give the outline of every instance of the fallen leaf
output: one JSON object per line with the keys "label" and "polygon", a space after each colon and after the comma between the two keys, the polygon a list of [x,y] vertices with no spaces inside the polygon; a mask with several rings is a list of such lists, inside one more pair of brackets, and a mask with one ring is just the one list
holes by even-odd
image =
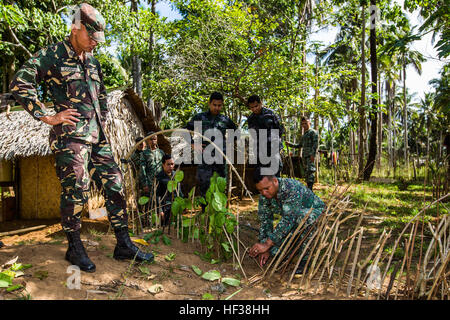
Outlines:
{"label": "fallen leaf", "polygon": [[160,284],[156,284],[147,289],[150,293],[154,294],[161,293],[159,292],[163,291],[163,286]]}
{"label": "fallen leaf", "polygon": [[133,241],[142,245],[146,245],[147,246],[149,245],[148,242],[143,239],[133,239]]}

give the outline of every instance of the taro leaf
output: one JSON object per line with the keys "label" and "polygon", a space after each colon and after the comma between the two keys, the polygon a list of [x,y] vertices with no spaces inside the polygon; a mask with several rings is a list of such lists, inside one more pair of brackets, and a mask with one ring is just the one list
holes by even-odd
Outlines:
{"label": "taro leaf", "polygon": [[203,273],[201,269],[194,265],[191,265],[191,267],[195,273],[199,276],[201,276]]}
{"label": "taro leaf", "polygon": [[219,271],[215,270],[210,270],[212,271],[205,272],[202,276],[202,278],[210,281],[214,281],[220,279],[221,277],[221,275]]}
{"label": "taro leaf", "polygon": [[148,204],[149,198],[150,197],[143,196],[139,198],[138,203],[141,205],[145,205],[147,202]]}
{"label": "taro leaf", "polygon": [[168,261],[173,261],[175,258],[176,254],[174,253],[169,253],[169,254],[165,256],[165,259]]}
{"label": "taro leaf", "polygon": [[204,295],[203,293],[202,300],[214,300],[214,296],[209,293],[205,293]]}
{"label": "taro leaf", "polygon": [[181,204],[180,206],[180,202],[176,201],[175,200],[172,204],[171,209],[172,213],[176,216],[181,213],[182,209]]}
{"label": "taro leaf", "polygon": [[180,170],[179,170],[175,173],[174,180],[179,183],[180,182],[184,179],[184,172]]}
{"label": "taro leaf", "polygon": [[223,193],[224,191],[225,193],[226,185],[226,179],[222,177],[217,177],[217,187],[219,191]]}
{"label": "taro leaf", "polygon": [[219,213],[216,213],[214,221],[215,226],[219,227],[221,231],[221,228],[224,224],[226,219],[225,216],[225,214],[221,212],[217,212]]}
{"label": "taro leaf", "polygon": [[224,242],[220,244],[222,245],[222,246],[226,252],[230,252],[230,245],[228,243]]}
{"label": "taro leaf", "polygon": [[233,220],[229,219],[227,219],[225,223],[226,231],[231,234],[232,233],[234,232],[234,228],[235,224]]}
{"label": "taro leaf", "polygon": [[232,278],[226,277],[225,277],[221,279],[222,283],[228,284],[228,285],[237,287],[238,286],[240,285],[240,280]]}
{"label": "taro leaf", "polygon": [[215,192],[212,200],[212,204],[213,208],[217,211],[223,211],[226,207],[227,202],[227,198],[224,194],[219,192]]}
{"label": "taro leaf", "polygon": [[172,192],[176,190],[177,186],[178,183],[176,181],[172,180],[168,182],[167,186],[167,190],[170,192]]}
{"label": "taro leaf", "polygon": [[5,272],[1,272],[0,275],[0,288],[5,288],[11,285],[13,280],[14,276],[10,274]]}
{"label": "taro leaf", "polygon": [[171,239],[164,234],[163,236],[162,234],[162,240],[165,245],[171,245]]}
{"label": "taro leaf", "polygon": [[5,291],[9,292],[13,292],[11,291],[17,290],[23,288],[23,285],[22,284],[19,284],[12,286],[6,289],[8,290]]}

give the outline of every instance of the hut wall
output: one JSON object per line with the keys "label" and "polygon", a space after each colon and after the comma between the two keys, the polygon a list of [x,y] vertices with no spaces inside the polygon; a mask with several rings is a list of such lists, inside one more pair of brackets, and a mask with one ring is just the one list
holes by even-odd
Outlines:
{"label": "hut wall", "polygon": [[55,162],[53,154],[46,157],[36,156],[19,159],[20,173],[20,213],[22,219],[48,219],[60,217],[60,198],[61,188],[59,180],[57,177],[54,165]]}

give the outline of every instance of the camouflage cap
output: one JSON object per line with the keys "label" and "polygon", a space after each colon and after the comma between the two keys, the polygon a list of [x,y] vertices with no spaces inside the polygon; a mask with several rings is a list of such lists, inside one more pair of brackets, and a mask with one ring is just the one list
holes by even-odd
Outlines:
{"label": "camouflage cap", "polygon": [[104,19],[100,12],[90,5],[86,3],[82,3],[79,8],[75,14],[73,19],[75,24],[79,21],[85,26],[88,32],[89,36],[93,39],[98,42],[105,42],[104,32],[106,24]]}

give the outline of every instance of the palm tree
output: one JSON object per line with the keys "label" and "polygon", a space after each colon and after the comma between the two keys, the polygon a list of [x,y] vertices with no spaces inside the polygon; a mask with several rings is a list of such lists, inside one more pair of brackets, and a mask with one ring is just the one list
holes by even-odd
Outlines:
{"label": "palm tree", "polygon": [[406,122],[408,118],[407,111],[406,78],[406,68],[411,65],[421,76],[422,70],[422,62],[426,61],[421,53],[411,48],[411,44],[415,41],[420,39],[420,36],[413,34],[413,28],[412,28],[397,39],[385,45],[384,52],[389,55],[393,55],[397,54],[400,60],[402,68],[401,72],[401,76],[403,83],[403,109],[404,115],[403,117],[404,121],[403,126],[404,124],[404,143],[405,147],[404,152],[404,159],[408,174],[409,176],[408,144],[408,130]]}

